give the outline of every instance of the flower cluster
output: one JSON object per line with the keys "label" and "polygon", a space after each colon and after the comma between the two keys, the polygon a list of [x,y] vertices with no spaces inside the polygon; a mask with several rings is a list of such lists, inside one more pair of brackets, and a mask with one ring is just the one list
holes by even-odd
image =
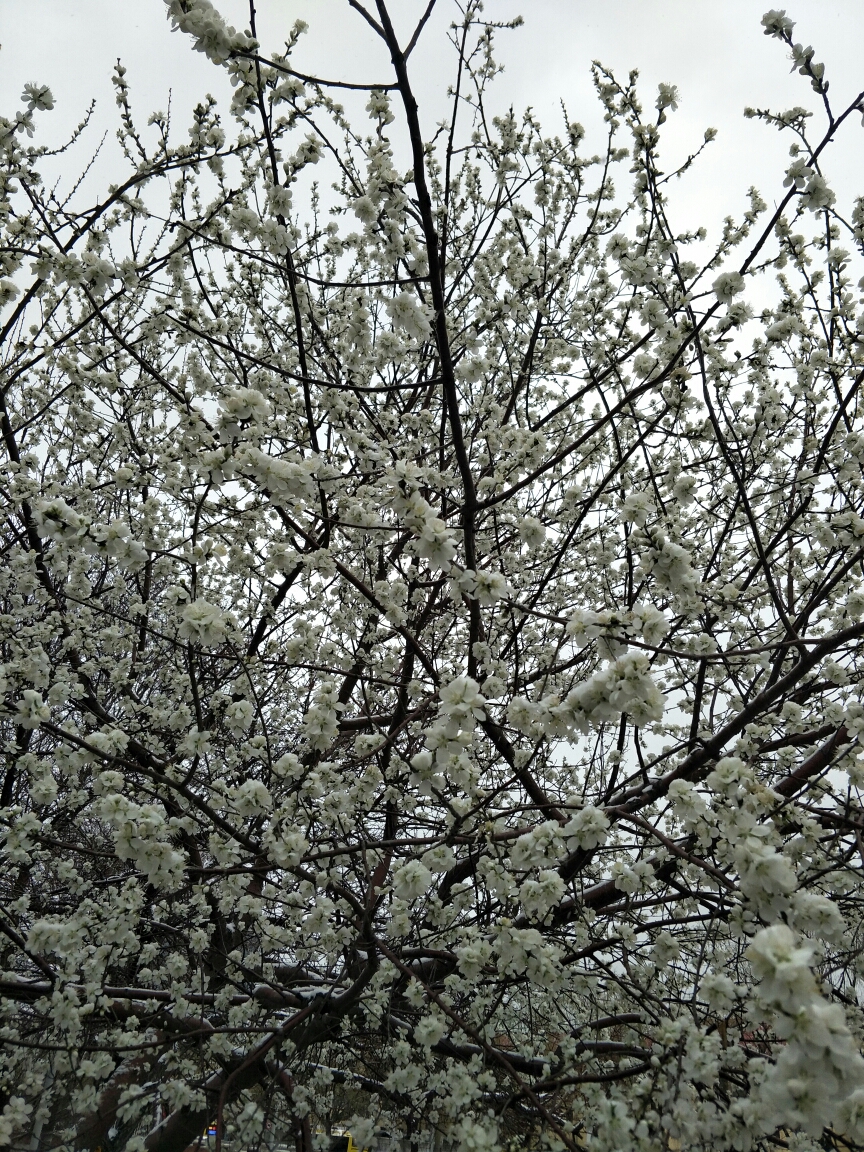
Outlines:
{"label": "flower cluster", "polygon": [[859,1141],[862,1135],[862,1105],[864,1101],[864,1060],[848,1027],[841,1005],[824,1000],[811,971],[813,949],[797,941],[793,932],[782,923],[758,932],[746,954],[759,982],[758,1004],[774,1016],[774,1029],[783,1042],[775,1062],[760,1085],[761,1123],[767,1132],[779,1127],[798,1126],[816,1137],[829,1125]]}
{"label": "flower cluster", "polygon": [[221,15],[208,0],[166,0],[168,11],[174,28],[189,35],[193,40],[194,49],[205,54],[214,64],[223,64],[236,52],[248,52],[256,48],[256,43],[247,33],[239,33],[225,22]]}
{"label": "flower cluster", "polygon": [[591,725],[599,725],[626,713],[634,725],[641,727],[661,720],[664,708],[663,696],[651,675],[649,657],[644,652],[634,652],[618,657],[568,693],[562,700],[556,695],[549,695],[534,703],[522,697],[514,697],[508,709],[508,719],[518,730],[531,735],[566,736],[575,730],[586,733]]}
{"label": "flower cluster", "polygon": [[406,493],[400,486],[392,500],[392,505],[398,517],[416,536],[415,548],[418,556],[428,561],[431,566],[448,570],[457,550],[454,534],[442,518],[436,515],[433,509],[417,490],[412,490]]}

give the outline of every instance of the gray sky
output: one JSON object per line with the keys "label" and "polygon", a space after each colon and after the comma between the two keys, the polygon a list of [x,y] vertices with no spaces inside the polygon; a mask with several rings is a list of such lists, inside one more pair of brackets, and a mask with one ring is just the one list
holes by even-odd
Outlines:
{"label": "gray sky", "polygon": [[[658,81],[678,84],[682,104],[666,126],[668,168],[699,143],[707,125],[721,132],[696,170],[674,190],[678,226],[717,226],[727,212],[740,216],[749,184],[756,184],[771,204],[779,192],[788,146],[772,131],[741,116],[745,104],[783,108],[798,104],[818,108],[807,81],[790,72],[783,45],[763,35],[760,23],[766,0],[486,0],[486,15],[505,19],[522,12],[524,28],[500,34],[498,52],[506,72],[496,83],[498,105],[534,106],[548,130],[560,128],[559,99],[589,130],[589,146],[601,147],[600,123],[590,82],[589,63],[596,57],[624,75],[632,67],[640,68],[644,104],[652,105]],[[160,0],[0,0],[0,113],[17,111],[23,82],[50,83],[59,104],[54,113],[39,117],[46,131],[41,140],[56,140],[79,120],[90,98],[97,98],[99,131],[90,133],[93,146],[106,128],[112,137],[116,122],[110,72],[118,55],[126,66],[140,123],[155,108],[166,109],[170,88],[178,126],[184,133],[190,107],[208,90],[227,103],[228,86],[222,72],[189,48],[189,39],[171,32]],[[389,63],[382,47],[344,0],[259,0],[259,36],[266,52],[280,47],[294,19],[301,16],[311,26],[295,57],[296,66],[332,78],[371,81],[390,78]],[[838,108],[864,87],[864,4],[859,0],[791,0],[786,9],[797,22],[796,38],[816,48],[816,59],[824,61]],[[411,62],[425,127],[430,130],[443,113],[443,99],[452,71],[452,55],[444,35],[454,11],[449,0],[442,0]],[[864,130],[855,116],[827,168],[830,181],[841,197],[864,193]],[[248,7],[240,0],[224,0],[216,5],[238,28],[248,25]],[[392,10],[405,29],[422,8],[421,0],[392,0]],[[120,173],[107,160],[98,167],[106,180]]]}

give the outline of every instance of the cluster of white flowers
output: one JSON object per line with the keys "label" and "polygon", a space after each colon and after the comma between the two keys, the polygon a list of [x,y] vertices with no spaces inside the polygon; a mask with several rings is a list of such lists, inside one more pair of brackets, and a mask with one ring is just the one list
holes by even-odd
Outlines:
{"label": "cluster of white flowers", "polygon": [[235,457],[235,466],[250,473],[261,487],[267,490],[275,501],[302,499],[308,501],[314,499],[315,493],[314,479],[317,463],[314,459],[306,460],[296,457],[274,457],[254,446],[246,446]]}
{"label": "cluster of white flowers", "polygon": [[556,865],[566,855],[578,848],[591,850],[605,843],[610,821],[602,809],[589,804],[582,806],[564,825],[552,820],[544,822],[518,837],[510,850],[510,860],[514,869],[521,871],[545,865]]}
{"label": "cluster of white flowers", "polygon": [[85,531],[86,527],[78,513],[61,498],[41,501],[34,511],[34,518],[39,530],[51,540],[64,541],[73,540]]}
{"label": "cluster of white flowers", "polygon": [[[738,872],[742,894],[750,901],[759,915],[770,924],[789,908],[789,897],[797,887],[797,877],[791,859],[777,850],[777,837],[771,825],[757,822],[767,801],[772,798],[756,782],[752,770],[738,757],[723,757],[706,779],[706,784],[717,796],[712,819],[721,834]],[[696,824],[701,815],[695,808]],[[689,815],[692,822],[694,810],[692,806]],[[679,802],[683,792],[676,792]]]}
{"label": "cluster of white flowers", "polygon": [[417,537],[415,545],[418,556],[427,560],[432,567],[448,570],[456,554],[456,543],[454,535],[443,519],[437,516],[426,500],[418,492],[413,492],[407,497],[400,494],[393,501],[395,511]]}
{"label": "cluster of white flowers", "polygon": [[554,991],[562,983],[562,974],[560,966],[560,952],[556,946],[547,942],[536,928],[518,928],[503,924],[494,940],[498,972],[516,975],[525,974],[531,983]]}
{"label": "cluster of white flowers", "polygon": [[692,567],[692,555],[683,546],[671,540],[662,531],[654,530],[646,533],[646,546],[640,557],[640,573],[652,575],[656,588],[661,591],[667,591],[673,596],[686,598],[692,596],[698,582],[698,578]]}
{"label": "cluster of white flowers", "polygon": [[613,659],[626,651],[628,637],[640,636],[645,643],[653,647],[658,646],[669,630],[668,619],[661,610],[650,604],[638,604],[626,612],[611,610],[596,612],[578,608],[569,618],[566,628],[567,635],[572,638],[580,649],[592,641],[596,641],[598,655],[603,658]]}
{"label": "cluster of white flowers", "polygon": [[403,330],[410,338],[418,340],[426,339],[430,332],[430,320],[427,310],[422,307],[414,296],[406,292],[402,292],[393,298],[386,301],[385,306],[395,328]]}
{"label": "cluster of white flowers", "polygon": [[178,630],[179,637],[207,648],[219,647],[229,635],[232,623],[231,615],[224,612],[217,606],[202,599],[198,599],[186,605],[181,612],[181,620]]}
{"label": "cluster of white flowers", "polygon": [[35,522],[47,538],[59,543],[69,543],[80,540],[85,548],[94,553],[101,553],[117,561],[124,567],[134,570],[146,563],[147,553],[143,544],[133,538],[132,528],[127,521],[116,518],[107,523],[88,524],[87,519],[83,517],[62,498],[40,501],[34,512]]}
{"label": "cluster of white flowers", "polygon": [[586,734],[590,726],[617,719],[624,712],[635,726],[642,727],[660,720],[664,710],[663,696],[651,674],[649,656],[642,652],[629,652],[617,658],[570,691],[562,700],[556,695],[549,695],[534,703],[523,697],[514,697],[508,708],[508,719],[515,728],[527,735],[557,737],[570,735],[575,730]]}
{"label": "cluster of white flowers", "polygon": [[107,524],[95,524],[91,526],[87,542],[94,551],[103,553],[116,560],[122,567],[136,571],[146,563],[147,553],[144,545],[132,537],[132,530],[129,524],[119,519],[116,519]]}
{"label": "cluster of white flowers", "polygon": [[138,804],[119,792],[109,792],[102,797],[99,806],[99,814],[113,830],[115,849],[119,859],[132,860],[154,887],[171,889],[179,884],[186,861],[184,856],[171,845],[167,816],[160,804]]}
{"label": "cluster of white flowers", "polygon": [[790,35],[796,24],[786,14],[786,10],[771,10],[763,15],[761,22],[763,26],[765,35],[781,38]]}
{"label": "cluster of white flowers", "polygon": [[492,570],[476,570],[469,569],[457,570],[454,565],[451,569],[453,576],[453,586],[458,595],[464,595],[472,599],[476,599],[482,606],[492,605],[507,595],[508,589],[506,578],[499,572]]}
{"label": "cluster of white flowers", "polygon": [[50,719],[51,711],[49,705],[44,702],[40,693],[32,689],[27,689],[23,691],[21,699],[16,702],[15,710],[18,723],[26,730],[38,729],[41,723]]}
{"label": "cluster of white flowers", "polygon": [[835,202],[836,196],[827,183],[824,177],[817,173],[812,173],[809,177],[806,186],[801,195],[801,205],[815,213],[831,207]]}
{"label": "cluster of white flowers", "polygon": [[269,811],[272,807],[272,801],[269,791],[261,781],[255,780],[248,780],[234,789],[231,799],[231,805],[240,817],[253,817]]}
{"label": "cluster of white flowers", "polygon": [[340,713],[345,710],[345,705],[339,701],[337,685],[332,681],[325,681],[319,685],[312,703],[303,718],[303,733],[312,748],[322,751],[330,745],[336,736],[338,729]]}
{"label": "cluster of white flowers", "polygon": [[425,734],[426,751],[418,753],[411,762],[416,771],[426,771],[434,762],[443,767],[453,757],[459,758],[474,742],[476,722],[486,720],[485,701],[478,684],[472,677],[462,675],[440,689],[438,711],[435,723]]}
{"label": "cluster of white flowers", "polygon": [[32,1111],[32,1106],[23,1097],[12,1095],[4,1105],[0,1117],[0,1146],[10,1146],[13,1142],[13,1138],[27,1123]]}
{"label": "cluster of white flowers", "polygon": [[497,1126],[489,1117],[485,1117],[481,1120],[472,1115],[466,1115],[460,1119],[454,1132],[457,1147],[460,1152],[492,1152],[499,1147]]}
{"label": "cluster of white flowers", "polygon": [[678,107],[679,94],[676,86],[660,83],[658,86],[658,96],[655,105],[661,113],[667,108],[671,108],[674,112]]}
{"label": "cluster of white flowers", "polygon": [[655,877],[654,869],[648,860],[642,860],[631,863],[627,863],[619,860],[614,862],[611,868],[611,873],[615,886],[620,891],[631,896],[646,891]]}
{"label": "cluster of white flowers", "polygon": [[720,274],[712,283],[712,288],[719,302],[728,304],[732,302],[735,297],[744,291],[745,283],[741,274],[734,271],[729,271]]}
{"label": "cluster of white flowers", "polygon": [[621,507],[621,516],[623,521],[634,523],[641,527],[645,524],[649,516],[655,512],[654,502],[650,493],[636,491],[628,494],[623,501]]}
{"label": "cluster of white flowers", "polygon": [[309,846],[307,839],[301,831],[286,828],[276,819],[268,828],[264,838],[264,842],[267,848],[268,854],[273,861],[282,868],[293,868],[299,864]]}
{"label": "cluster of white flowers", "polygon": [[247,424],[264,424],[270,413],[270,406],[265,396],[254,388],[243,387],[228,391],[219,399],[220,417],[220,427],[227,436],[241,436],[244,428]]}
{"label": "cluster of white flowers", "polygon": [[432,872],[420,860],[411,860],[397,868],[393,874],[392,886],[394,893],[399,900],[409,903],[425,895],[432,881]]}
{"label": "cluster of white flowers", "polygon": [[168,11],[174,28],[192,37],[194,49],[203,53],[216,64],[223,64],[236,52],[250,52],[258,45],[247,33],[238,33],[233,27],[228,26],[220,14],[208,0],[166,0]]}
{"label": "cluster of white flowers", "polygon": [[864,1061],[839,1004],[829,1002],[821,995],[811,970],[813,948],[799,942],[788,927],[778,924],[757,933],[746,954],[759,982],[757,1004],[771,1014],[774,1030],[783,1042],[759,1089],[763,1130],[771,1132],[780,1127],[800,1127],[816,1138],[827,1125],[859,1142],[864,1134]]}

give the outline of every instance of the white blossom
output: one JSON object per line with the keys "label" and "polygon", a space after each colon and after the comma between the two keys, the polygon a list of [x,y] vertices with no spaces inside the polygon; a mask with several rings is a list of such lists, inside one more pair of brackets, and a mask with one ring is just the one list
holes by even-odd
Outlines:
{"label": "white blossom", "polygon": [[425,895],[432,883],[432,873],[420,861],[412,860],[396,869],[393,875],[393,890],[398,899],[410,902]]}
{"label": "white blossom", "polygon": [[169,13],[175,28],[193,37],[195,50],[204,53],[216,64],[223,64],[234,51],[248,51],[255,47],[255,41],[244,33],[237,33],[233,27],[226,25],[222,17],[208,0],[167,0]]}
{"label": "white blossom", "polygon": [[185,606],[181,613],[181,621],[178,631],[180,636],[184,639],[201,644],[205,647],[215,647],[222,643],[228,634],[230,623],[229,617],[216,606],[204,600],[197,600]]}
{"label": "white blossom", "polygon": [[19,724],[24,728],[30,730],[38,728],[41,723],[50,720],[51,708],[44,703],[39,692],[28,688],[22,693],[22,697],[16,704],[16,711]]}
{"label": "white blossom", "polygon": [[58,540],[69,540],[77,537],[82,526],[82,520],[78,513],[61,498],[56,498],[51,500],[40,502],[35,511],[35,518],[38,528],[51,539]]}
{"label": "white blossom", "polygon": [[368,196],[361,196],[354,201],[353,210],[361,222],[368,225],[374,223],[377,218],[377,209],[372,199]]}
{"label": "white blossom", "polygon": [[630,492],[622,503],[621,516],[624,521],[636,523],[640,527],[644,525],[649,516],[653,511],[653,501],[650,494],[646,492]]}
{"label": "white blossom", "polygon": [[720,303],[731,303],[735,296],[744,291],[744,280],[740,273],[733,271],[729,271],[720,274],[712,283],[712,288],[717,298]]}
{"label": "white blossom", "polygon": [[54,98],[48,85],[40,85],[32,83],[25,84],[23,93],[21,97],[22,102],[27,103],[29,110],[37,109],[40,110],[51,110],[54,106]]}
{"label": "white blossom", "polygon": [[665,122],[665,109],[669,108],[673,111],[677,111],[679,96],[677,86],[663,83],[658,85],[658,96],[655,105],[659,112],[659,123]]}
{"label": "white blossom", "polygon": [[546,529],[542,522],[537,518],[532,516],[525,516],[519,523],[519,534],[522,541],[530,548],[535,548],[542,544],[546,534]]}
{"label": "white blossom", "polygon": [[791,33],[794,27],[794,23],[786,14],[786,10],[783,9],[779,10],[771,10],[762,17],[762,23],[765,30],[764,34],[779,37]]}
{"label": "white blossom", "polygon": [[581,808],[568,822],[562,829],[562,835],[568,837],[568,849],[576,846],[582,849],[593,849],[605,843],[608,830],[610,826],[609,820],[602,810],[590,804]]}
{"label": "white blossom", "polygon": [[7,1146],[13,1143],[13,1136],[25,1126],[32,1111],[32,1107],[22,1096],[12,1095],[6,1102],[0,1115],[0,1146]]}
{"label": "white blossom", "polygon": [[228,435],[240,435],[242,426],[250,421],[260,423],[266,421],[270,411],[270,407],[265,397],[254,388],[236,388],[220,397],[221,425]]}
{"label": "white blossom", "polygon": [[813,212],[831,207],[836,199],[834,192],[830,189],[823,177],[816,173],[811,173],[801,196],[801,205]]}
{"label": "white blossom", "polygon": [[267,811],[272,807],[272,801],[268,790],[262,782],[255,780],[247,780],[235,790],[232,799],[233,807],[240,816],[255,816]]}
{"label": "white blossom", "polygon": [[430,331],[430,320],[428,314],[412,295],[406,292],[402,292],[392,299],[387,301],[385,305],[395,327],[404,330],[409,337],[421,340],[426,338]]}
{"label": "white blossom", "polygon": [[790,929],[780,923],[758,932],[747,954],[756,976],[760,979],[759,996],[761,1004],[777,1013],[778,1032],[786,1040],[760,1090],[763,1127],[769,1132],[779,1125],[800,1125],[811,1135],[818,1135],[826,1125],[837,1124],[842,1128],[852,1120],[857,1107],[849,1100],[864,1090],[864,1062],[847,1027],[842,1007],[827,1002],[820,994],[810,968],[812,949],[799,945]]}
{"label": "white blossom", "polygon": [[523,882],[519,890],[520,902],[526,914],[532,918],[542,918],[547,912],[559,902],[565,891],[565,884],[556,871],[546,869],[539,872],[537,880],[529,879]]}

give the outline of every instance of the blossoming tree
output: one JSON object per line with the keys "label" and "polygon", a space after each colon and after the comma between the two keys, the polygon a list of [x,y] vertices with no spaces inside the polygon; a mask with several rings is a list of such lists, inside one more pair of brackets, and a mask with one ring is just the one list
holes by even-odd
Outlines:
{"label": "blossoming tree", "polygon": [[[430,140],[412,91],[412,53],[426,24],[397,32],[387,0],[348,4],[387,46],[393,73],[353,87],[294,69],[302,25],[275,54],[228,26],[207,0],[168,0],[172,24],[232,79],[232,136],[209,99],[180,143],[161,114],[139,131],[123,66],[114,75],[126,174],[93,203],[49,177],[55,154],[30,139],[54,104],[47,86],[27,85],[23,110],[0,120],[2,522],[2,779],[0,1142],[19,1147],[179,1152],[191,1145],[320,1147],[337,1118],[367,1147],[383,1130],[409,1147],[631,1150],[856,1147],[864,1143],[861,964],[864,623],[864,317],[851,272],[864,244],[864,200],[839,205],[823,169],[831,143],[859,130],[863,93],[835,105],[822,69],[783,11],[764,16],[764,31],[786,45],[822,111],[752,112],[791,141],[791,160],[772,212],[754,189],[742,220],[727,219],[717,246],[675,228],[659,158],[662,126],[678,95],[664,84],[653,107],[597,64],[593,75],[609,138],[600,156],[585,155],[578,123],[546,136],[533,117],[487,113],[494,29],[475,0],[456,8],[451,116]],[[335,98],[343,88],[365,110],[362,131]]]}

